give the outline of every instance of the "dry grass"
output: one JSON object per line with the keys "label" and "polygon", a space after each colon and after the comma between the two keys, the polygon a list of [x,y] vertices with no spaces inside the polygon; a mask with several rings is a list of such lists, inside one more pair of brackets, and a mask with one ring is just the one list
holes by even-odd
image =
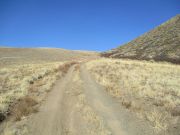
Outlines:
{"label": "dry grass", "polygon": [[[16,120],[20,120],[22,115],[28,115],[29,113],[34,111],[30,101],[30,100],[29,96],[35,98],[32,100],[32,104],[34,101],[38,102],[42,101],[55,82],[59,77],[64,75],[73,64],[76,64],[73,62],[52,62],[50,63],[34,64],[16,65],[9,67],[0,69],[0,120],[3,121],[7,116],[10,113],[14,115]],[[15,105],[13,104],[16,103]]]}
{"label": "dry grass", "polygon": [[100,59],[99,60],[95,60],[87,63],[86,65],[89,70],[95,78],[97,82],[106,87],[107,92],[111,95],[119,100],[124,107],[134,112],[143,119],[147,119],[154,126],[157,131],[166,130],[171,122],[175,119],[180,116],[178,112],[180,109],[178,109],[180,105],[180,66],[166,63],[156,63],[144,61],[126,60],[101,59]]}
{"label": "dry grass", "polygon": [[13,125],[12,127],[11,123],[7,123],[9,122],[5,123],[4,128],[5,129],[1,132],[0,133],[2,135],[27,135],[28,134],[28,130],[27,127],[13,124]]}
{"label": "dry grass", "polygon": [[33,63],[31,64],[42,63],[58,62],[71,61],[75,60],[74,61],[90,59],[99,57],[97,52],[83,51],[75,51],[62,49],[54,48],[1,48],[0,46],[0,68],[3,67],[7,67],[19,64],[19,65],[24,64],[22,65],[26,64]]}
{"label": "dry grass", "polygon": [[26,116],[32,113],[37,112],[37,108],[33,107],[39,103],[32,97],[26,96],[22,98],[17,101],[17,103],[16,103],[9,109],[11,114],[13,115],[16,121],[21,120],[22,117],[25,116]]}
{"label": "dry grass", "polygon": [[[27,64],[18,66],[16,65],[5,68],[0,69],[0,80],[1,78],[0,85],[0,118],[2,122],[8,115],[11,115],[13,119],[11,119],[1,124],[5,125],[5,126],[0,133],[0,134],[7,135],[22,134],[27,132],[27,131],[26,127],[24,130],[23,121],[29,114],[34,113],[38,111],[39,103],[43,101],[53,85],[57,79],[65,75],[69,69],[72,65],[77,64],[74,62],[50,62],[52,63],[31,64]],[[15,119],[16,123],[14,121]],[[5,124],[8,123],[8,125]]]}
{"label": "dry grass", "polygon": [[66,74],[71,66],[77,64],[77,62],[71,61],[72,62],[68,62],[63,65],[64,66],[59,66],[59,70],[64,74]]}
{"label": "dry grass", "polygon": [[[10,103],[11,103],[16,99],[18,99],[28,94],[28,90],[29,88],[32,84],[40,79],[42,79],[47,76],[54,81],[55,79],[54,75],[53,74],[58,67],[60,63],[50,63],[46,64],[30,64],[26,65],[14,66],[10,68],[4,68],[0,69],[0,92],[0,110],[1,112],[6,111]],[[46,84],[49,84],[53,82],[51,82],[46,82]]]}
{"label": "dry grass", "polygon": [[125,58],[134,59],[149,60],[162,61],[166,61],[180,64],[180,38],[179,34],[180,28],[180,14],[179,14],[166,22],[157,27],[150,31],[131,41],[115,49],[102,53],[102,56],[114,58]]}

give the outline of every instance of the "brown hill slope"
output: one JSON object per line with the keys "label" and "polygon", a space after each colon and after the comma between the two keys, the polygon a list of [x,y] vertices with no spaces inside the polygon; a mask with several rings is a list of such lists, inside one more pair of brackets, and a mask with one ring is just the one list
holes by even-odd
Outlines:
{"label": "brown hill slope", "polygon": [[89,59],[98,57],[98,53],[94,52],[82,51],[75,51],[62,49],[52,48],[2,48],[4,47],[0,48],[0,67],[5,66],[7,66],[17,64],[24,64],[44,62],[48,62],[67,61],[72,60],[75,61],[78,59],[78,60]]}
{"label": "brown hill slope", "polygon": [[137,38],[124,45],[106,52],[102,52],[102,56],[116,58],[122,58],[139,59],[148,60],[152,59],[158,61],[166,61],[176,63],[180,63],[180,15],[178,15],[173,18],[162,24],[149,32],[148,32]]}

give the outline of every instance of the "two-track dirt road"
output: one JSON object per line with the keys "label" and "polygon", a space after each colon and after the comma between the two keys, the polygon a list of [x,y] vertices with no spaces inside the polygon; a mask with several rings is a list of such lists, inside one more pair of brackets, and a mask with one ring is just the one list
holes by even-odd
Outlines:
{"label": "two-track dirt road", "polygon": [[29,131],[29,135],[112,135],[153,135],[154,133],[152,127],[145,122],[140,120],[132,113],[125,109],[123,109],[117,101],[107,94],[103,88],[103,87],[96,83],[86,69],[84,65],[81,65],[80,68],[76,68],[75,66],[71,67],[69,71],[65,77],[58,81],[54,88],[49,94],[47,98],[40,108],[39,112],[31,116],[30,120],[27,126]]}

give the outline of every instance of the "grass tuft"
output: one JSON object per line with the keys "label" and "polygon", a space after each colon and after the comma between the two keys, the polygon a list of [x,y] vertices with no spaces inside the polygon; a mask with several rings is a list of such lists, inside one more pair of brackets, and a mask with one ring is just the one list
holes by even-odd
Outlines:
{"label": "grass tuft", "polygon": [[16,121],[22,120],[20,119],[24,116],[30,115],[29,114],[37,112],[37,108],[34,106],[38,104],[38,102],[32,97],[27,96],[25,97],[24,97],[18,100],[17,103],[14,104],[10,109],[10,114],[12,114]]}

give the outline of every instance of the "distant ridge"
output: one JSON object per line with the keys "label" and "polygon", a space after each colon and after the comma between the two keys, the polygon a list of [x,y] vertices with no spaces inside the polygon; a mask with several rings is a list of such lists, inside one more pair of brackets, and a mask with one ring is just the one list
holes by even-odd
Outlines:
{"label": "distant ridge", "polygon": [[86,59],[88,58],[93,59],[98,57],[99,55],[99,54],[95,52],[82,51],[64,50],[66,49],[56,48],[15,48],[1,47],[0,50],[0,68],[6,66],[14,65],[15,64],[19,64],[19,65],[24,64],[41,63],[46,62],[50,62],[69,61],[73,61]]}
{"label": "distant ridge", "polygon": [[133,59],[146,60],[165,61],[180,64],[180,14],[179,14],[149,32],[146,33],[135,39],[124,45],[106,52],[101,53],[101,55],[105,57],[118,58],[126,58]]}

